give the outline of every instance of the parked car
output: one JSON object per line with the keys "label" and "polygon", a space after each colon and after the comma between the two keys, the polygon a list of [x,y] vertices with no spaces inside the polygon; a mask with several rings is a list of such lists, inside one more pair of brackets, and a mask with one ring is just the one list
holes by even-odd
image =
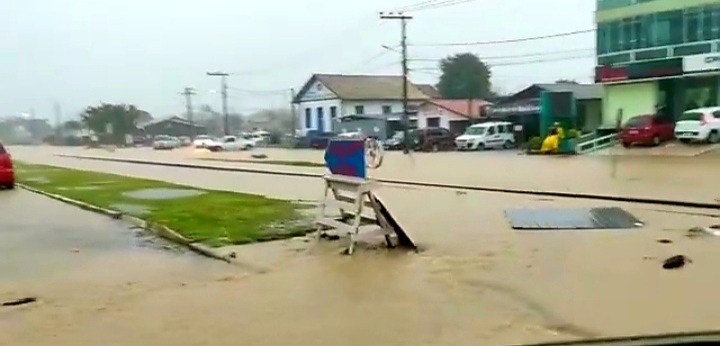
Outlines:
{"label": "parked car", "polygon": [[671,119],[654,115],[641,115],[630,118],[624,125],[619,134],[620,141],[624,147],[629,147],[634,144],[645,145],[652,145],[656,146],[660,144],[664,141],[672,140],[674,137],[674,129],[675,125]]}
{"label": "parked car", "polygon": [[9,189],[14,189],[15,185],[15,180],[14,169],[11,155],[7,152],[1,142],[0,144],[0,186]]}
{"label": "parked car", "polygon": [[194,138],[193,145],[196,148],[200,149],[205,148],[210,144],[216,141],[215,139],[209,136],[205,135],[199,135]]}
{"label": "parked car", "polygon": [[205,147],[212,152],[227,151],[233,151],[248,150],[254,147],[254,143],[241,137],[231,136],[224,136],[221,140],[212,142]]}
{"label": "parked car", "polygon": [[679,120],[676,122],[674,131],[675,137],[683,143],[696,142],[703,142],[716,143],[720,142],[720,107],[709,107],[690,110],[683,113]]}
{"label": "parked car", "polygon": [[180,136],[182,137],[178,137],[179,143],[181,147],[187,147],[193,144],[193,140],[189,137],[185,136]]}
{"label": "parked car", "polygon": [[509,122],[485,122],[487,123],[476,124],[467,128],[464,134],[455,139],[455,145],[457,149],[462,151],[467,150],[483,150],[493,148],[498,148],[509,149],[515,146],[515,137],[513,131],[513,124]]}
{"label": "parked car", "polygon": [[133,145],[138,146],[144,146],[148,144],[148,138],[144,136],[133,136]]}
{"label": "parked car", "polygon": [[[383,142],[383,147],[384,145],[385,150],[402,150],[404,146],[404,131],[397,131],[389,138]],[[415,144],[415,140],[413,139],[414,133],[411,129],[408,133],[411,140],[411,144],[414,148]]]}
{"label": "parked car", "polygon": [[178,139],[174,137],[163,135],[159,135],[154,137],[153,145],[153,149],[158,150],[171,150],[179,147],[180,143]]}
{"label": "parked car", "polygon": [[425,151],[430,151],[434,152],[442,150],[451,150],[455,149],[455,135],[447,129],[438,127],[428,127],[426,128],[418,129],[413,131],[412,134],[415,144],[416,150]]}
{"label": "parked car", "polygon": [[328,132],[322,132],[320,133],[316,133],[309,137],[309,144],[310,148],[319,149],[323,149],[327,148],[330,139],[337,137],[336,133]]}

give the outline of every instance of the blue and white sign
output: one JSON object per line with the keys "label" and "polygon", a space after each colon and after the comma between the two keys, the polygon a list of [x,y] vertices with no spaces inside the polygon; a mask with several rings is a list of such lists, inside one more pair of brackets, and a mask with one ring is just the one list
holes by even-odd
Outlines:
{"label": "blue and white sign", "polygon": [[695,55],[683,57],[683,72],[688,73],[710,71],[716,70],[720,70],[720,53],[711,53],[707,54]]}

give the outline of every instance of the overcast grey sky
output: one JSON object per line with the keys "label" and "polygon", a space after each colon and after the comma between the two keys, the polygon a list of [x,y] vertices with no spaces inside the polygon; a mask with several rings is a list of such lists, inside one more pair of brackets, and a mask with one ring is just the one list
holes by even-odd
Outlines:
{"label": "overcast grey sky", "polygon": [[[400,69],[398,54],[384,49],[380,45],[395,46],[399,44],[399,22],[378,20],[377,12],[419,3],[425,0],[266,0],[260,1],[212,0],[0,0],[0,41],[3,57],[0,67],[0,115],[12,115],[34,109],[36,116],[52,118],[53,102],[59,102],[66,118],[74,116],[85,106],[103,101],[135,104],[159,117],[183,111],[184,100],[179,94],[186,85],[197,89],[196,104],[209,104],[219,110],[219,79],[205,76],[206,71],[221,70],[239,74],[229,78],[231,110],[243,113],[269,107],[287,107],[290,92],[281,90],[299,86],[313,73],[339,73],[398,74]],[[408,27],[410,45],[497,40],[538,36],[593,28],[593,0],[475,0],[459,5],[416,12]],[[529,84],[567,78],[589,82],[594,64],[592,55],[595,39],[592,33],[561,38],[508,44],[454,47],[410,46],[410,58],[433,60],[458,52],[473,52],[482,57],[502,57],[486,61],[497,66],[492,68],[494,85],[504,92],[516,91]],[[438,65],[433,61],[413,61],[409,67],[420,70],[411,75],[414,82],[435,83],[438,74],[428,69]],[[558,59],[565,56],[578,59],[525,64],[530,61]],[[503,57],[555,52],[550,55],[510,58]]]}

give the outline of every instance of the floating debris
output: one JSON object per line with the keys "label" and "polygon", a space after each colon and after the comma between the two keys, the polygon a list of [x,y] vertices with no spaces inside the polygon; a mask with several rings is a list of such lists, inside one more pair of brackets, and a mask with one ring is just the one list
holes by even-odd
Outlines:
{"label": "floating debris", "polygon": [[24,297],[26,298],[22,298],[5,302],[2,303],[2,306],[7,307],[14,306],[18,306],[27,304],[32,303],[37,301],[37,297]]}
{"label": "floating debris", "polygon": [[148,189],[144,189],[126,192],[123,193],[124,196],[136,199],[153,200],[159,200],[183,198],[194,197],[204,194],[204,192],[199,190],[187,189],[158,188],[150,188]]}
{"label": "floating debris", "polygon": [[694,227],[688,230],[688,232],[687,237],[691,238],[711,236],[720,236],[720,229],[714,228],[716,226],[712,226],[710,227]]}
{"label": "floating debris", "polygon": [[683,255],[677,255],[666,259],[663,263],[663,269],[670,270],[679,269],[683,267],[687,264],[693,262],[689,258]]}
{"label": "floating debris", "polygon": [[266,159],[268,156],[262,153],[254,153],[250,155],[252,156],[251,157],[255,159]]}
{"label": "floating debris", "polygon": [[668,239],[660,239],[656,241],[659,243],[664,244],[668,244],[673,243],[673,241]]}
{"label": "floating debris", "polygon": [[642,227],[643,223],[625,210],[615,207],[607,208],[547,208],[525,209],[513,209],[505,211],[505,215],[509,220],[513,229],[530,230],[591,229],[630,229]]}

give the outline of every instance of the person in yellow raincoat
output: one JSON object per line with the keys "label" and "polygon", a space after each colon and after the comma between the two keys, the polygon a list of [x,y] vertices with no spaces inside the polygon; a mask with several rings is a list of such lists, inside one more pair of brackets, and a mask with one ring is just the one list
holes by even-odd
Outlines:
{"label": "person in yellow raincoat", "polygon": [[564,132],[562,128],[558,122],[555,122],[551,128],[548,136],[543,140],[540,152],[544,154],[554,153],[558,151],[559,147],[560,141],[564,136]]}

